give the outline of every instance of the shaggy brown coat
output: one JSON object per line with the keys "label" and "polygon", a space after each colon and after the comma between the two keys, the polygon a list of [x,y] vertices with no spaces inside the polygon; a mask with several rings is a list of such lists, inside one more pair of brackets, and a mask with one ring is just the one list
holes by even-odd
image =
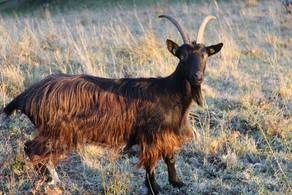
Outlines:
{"label": "shaggy brown coat", "polygon": [[[191,103],[192,97],[190,85],[186,82],[182,85],[183,80],[180,81],[175,74],[165,78],[111,79],[102,78],[85,75],[69,76],[71,75],[52,75],[30,87],[16,98],[3,110],[9,115],[12,111],[11,107],[19,109],[28,116],[35,125],[38,132],[37,136],[34,140],[27,143],[27,152],[33,161],[42,160],[49,158],[58,160],[60,154],[66,154],[70,151],[76,149],[78,145],[94,143],[113,148],[118,148],[138,144],[140,147],[140,157],[139,166],[150,166],[152,171],[158,160],[165,156],[171,155],[186,139],[192,135],[192,130],[188,124],[187,119],[187,109]],[[199,94],[196,102],[201,102]]]}

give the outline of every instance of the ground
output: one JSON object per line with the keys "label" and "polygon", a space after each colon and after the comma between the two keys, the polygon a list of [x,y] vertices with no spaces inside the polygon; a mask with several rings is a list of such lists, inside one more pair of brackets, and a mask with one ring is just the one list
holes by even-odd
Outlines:
{"label": "ground", "polygon": [[[194,39],[200,22],[208,14],[216,15],[218,19],[208,24],[205,41],[208,46],[223,41],[224,45],[221,53],[209,59],[203,89],[205,104],[202,109],[193,103],[189,120],[199,134],[192,142],[185,145],[177,154],[177,165],[178,175],[187,185],[179,190],[168,184],[166,166],[161,160],[156,170],[157,180],[162,189],[160,194],[291,194],[292,172],[292,65],[292,15],[287,13],[280,1],[263,1],[249,0],[245,1],[178,2],[164,1],[142,5],[121,4],[110,6],[102,6],[92,3],[86,8],[61,10],[56,8],[44,7],[30,13],[4,15],[0,17],[0,107],[6,105],[10,100],[27,87],[48,75],[55,72],[74,74],[83,73],[111,78],[132,77],[166,76],[174,70],[178,61],[166,50],[165,39],[170,38],[182,44],[179,34],[169,22],[158,18],[160,14],[167,13],[175,16],[179,20]],[[135,163],[139,160],[134,156],[121,155],[114,158],[102,149],[95,146],[88,146],[77,153],[72,153],[69,158],[60,162],[57,169],[61,180],[60,188],[64,194],[142,194],[147,192],[144,183],[144,170],[135,168]],[[0,192],[20,194],[30,192],[35,173],[23,150],[23,143],[34,136],[33,126],[26,116],[17,113],[8,119],[0,121]],[[56,194],[58,189],[45,186],[40,190],[50,194]]]}

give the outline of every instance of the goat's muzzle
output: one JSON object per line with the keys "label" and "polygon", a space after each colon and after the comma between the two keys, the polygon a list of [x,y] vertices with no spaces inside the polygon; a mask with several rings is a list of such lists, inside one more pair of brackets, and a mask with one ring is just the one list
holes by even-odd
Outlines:
{"label": "goat's muzzle", "polygon": [[197,72],[196,74],[192,75],[191,79],[190,80],[191,85],[194,86],[201,86],[201,85],[203,81],[203,73],[201,72]]}

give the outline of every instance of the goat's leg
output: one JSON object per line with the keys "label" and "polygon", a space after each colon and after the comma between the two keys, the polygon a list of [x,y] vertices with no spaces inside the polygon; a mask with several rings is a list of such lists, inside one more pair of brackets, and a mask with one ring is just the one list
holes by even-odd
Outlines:
{"label": "goat's leg", "polygon": [[175,165],[175,158],[174,154],[170,154],[172,155],[166,156],[165,155],[164,160],[167,165],[168,171],[168,175],[170,184],[175,187],[179,188],[185,185],[184,183],[180,181],[180,180],[177,176]]}
{"label": "goat's leg", "polygon": [[34,183],[34,188],[37,189],[45,182],[51,185],[51,184],[55,184],[60,181],[56,171],[55,170],[55,165],[59,158],[60,154],[52,152],[52,148],[48,148],[47,145],[47,140],[39,137],[38,137],[30,141],[26,142],[24,150],[25,150],[26,154],[30,159],[38,175],[35,182]]}
{"label": "goat's leg", "polygon": [[25,143],[24,151],[29,158],[34,167],[35,171],[36,171],[37,175],[34,179],[33,186],[33,191],[38,191],[39,187],[43,185],[44,182],[48,182],[46,181],[49,180],[49,171],[46,165],[48,163],[48,159],[44,157],[46,155],[44,155],[47,151],[46,147],[46,143],[47,139],[42,138],[37,136],[37,137],[32,140]]}
{"label": "goat's leg", "polygon": [[154,195],[160,194],[159,193],[160,187],[158,185],[155,180],[155,175],[154,170],[151,170],[150,166],[146,166],[145,168],[146,172],[146,178],[145,183],[148,189],[149,194]]}
{"label": "goat's leg", "polygon": [[50,185],[57,185],[55,184],[60,183],[60,180],[57,173],[55,169],[55,163],[52,162],[52,161],[48,161],[50,162],[46,165],[50,173],[51,177],[51,181],[47,183]]}
{"label": "goat's leg", "polygon": [[[34,165],[34,169],[35,169],[37,173],[40,178],[39,180],[43,182],[42,183],[46,182],[49,185],[55,185],[60,182],[60,180],[57,173],[55,169],[55,163],[50,160],[45,160],[47,161],[42,160],[42,163],[37,163]],[[32,162],[33,164],[35,163],[33,162]]]}
{"label": "goat's leg", "polygon": [[34,167],[38,175],[34,180],[32,190],[31,189],[32,194],[38,194],[39,191],[41,187],[45,187],[46,190],[46,186],[57,187],[57,183],[61,182],[55,170],[55,167],[51,161],[49,161],[45,164],[43,163],[37,163]]}

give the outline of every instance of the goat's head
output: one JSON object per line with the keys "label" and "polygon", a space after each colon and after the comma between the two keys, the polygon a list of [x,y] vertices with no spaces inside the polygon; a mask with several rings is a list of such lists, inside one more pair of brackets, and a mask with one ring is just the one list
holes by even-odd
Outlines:
{"label": "goat's head", "polygon": [[[188,35],[184,31],[176,20],[170,16],[166,15],[159,15],[160,18],[164,17],[171,21],[176,27],[180,33],[182,37],[184,44],[180,46],[171,40],[166,40],[168,50],[175,56],[179,58],[180,61],[178,65],[178,70],[179,68],[181,74],[187,79],[193,89],[201,89],[201,84],[203,80],[207,61],[208,57],[217,53],[222,49],[223,43],[215,44],[217,45],[206,46],[203,44],[203,40],[205,28],[208,22],[213,19],[217,19],[213,16],[207,16],[203,21],[200,26],[197,36],[196,40],[191,42]],[[201,98],[196,100],[199,105],[202,105]],[[193,94],[196,96],[197,94]]]}

